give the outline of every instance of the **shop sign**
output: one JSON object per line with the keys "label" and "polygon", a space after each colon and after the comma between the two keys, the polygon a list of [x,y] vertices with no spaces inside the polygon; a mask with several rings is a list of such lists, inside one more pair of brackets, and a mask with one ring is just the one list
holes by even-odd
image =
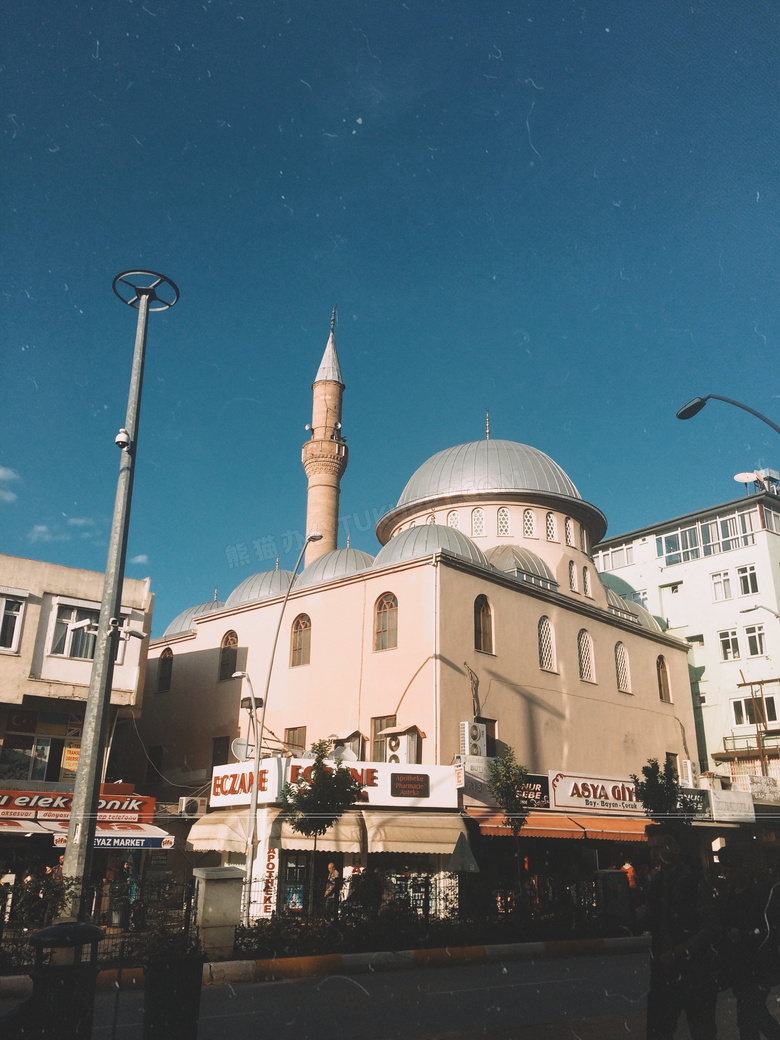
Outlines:
{"label": "shop sign", "polygon": [[[0,789],[0,818],[11,818],[49,820],[69,820],[73,793]],[[152,822],[155,805],[155,798],[140,796],[133,793],[114,796],[103,790],[98,802],[98,820],[103,821],[128,822]]]}
{"label": "shop sign", "polygon": [[709,796],[709,791],[704,789],[682,788],[679,808],[688,816],[700,821],[712,819],[712,813]]}
{"label": "shop sign", "polygon": [[588,774],[567,774],[550,770],[549,776],[550,806],[555,809],[577,810],[586,813],[597,811],[644,815],[644,809],[637,799],[633,782],[626,779],[610,777],[601,777]]}
{"label": "shop sign", "polygon": [[720,822],[755,822],[755,810],[750,793],[738,790],[733,789],[729,790],[709,790],[712,807],[712,820]]}
{"label": "shop sign", "polygon": [[[380,806],[410,806],[440,808],[457,808],[458,802],[454,769],[449,766],[402,765],[377,762],[352,762],[342,764],[362,786],[361,803]],[[253,779],[253,762],[238,762],[214,768],[209,802],[212,808],[250,804]],[[258,773],[258,805],[279,803],[285,782],[294,783],[307,777],[313,764],[311,759],[291,759],[272,758],[260,760]],[[327,763],[330,768],[335,768],[335,762]]]}
{"label": "shop sign", "polygon": [[[492,759],[479,756],[465,756],[455,755],[456,783],[461,792],[462,806],[478,806],[496,808],[497,803],[490,789],[489,763]],[[548,775],[528,773],[522,787],[523,803],[530,809],[545,809],[550,807]]]}

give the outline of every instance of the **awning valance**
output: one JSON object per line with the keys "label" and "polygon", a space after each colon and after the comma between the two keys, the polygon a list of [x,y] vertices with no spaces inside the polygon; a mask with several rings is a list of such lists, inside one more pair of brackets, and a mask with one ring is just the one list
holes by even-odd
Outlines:
{"label": "awning valance", "polygon": [[[93,848],[100,849],[111,849],[115,848],[130,849],[172,849],[175,841],[170,834],[161,828],[148,824],[103,821],[97,820]],[[55,846],[62,847],[66,845],[69,826],[68,821],[43,821],[41,825],[43,829],[53,834]]]}
{"label": "awning valance", "polygon": [[[215,851],[245,854],[250,836],[250,814],[248,808],[234,811],[222,810],[207,814],[195,821],[187,838],[187,847],[195,851]],[[275,808],[262,808],[257,811],[257,833],[262,836],[273,824],[280,810]]]}
{"label": "awning valance", "polygon": [[645,828],[650,821],[646,817],[634,818],[616,818],[589,816],[571,816],[572,820],[585,829],[586,836],[591,839],[621,841],[645,841]]}
{"label": "awning valance", "polygon": [[369,853],[386,852],[411,852],[451,855],[461,833],[466,834],[465,823],[459,815],[412,812],[398,812],[375,810],[362,810],[365,821]]}
{"label": "awning valance", "polygon": [[12,819],[0,819],[0,837],[15,836],[25,837],[34,834],[50,834],[48,830],[33,820],[19,819],[14,818]]}
{"label": "awning valance", "polygon": [[[597,816],[566,815],[549,812],[529,812],[520,833],[522,838],[558,838],[627,841],[643,841],[645,837],[645,827],[649,821],[644,816],[636,818]],[[495,810],[467,810],[479,825],[481,833],[490,836],[511,836],[512,832],[503,813]]]}
{"label": "awning valance", "polygon": [[[358,811],[347,811],[322,835],[317,836],[316,845],[317,851],[332,852],[364,853],[366,849],[366,840],[362,814]],[[314,838],[297,833],[288,820],[282,819],[280,833],[281,848],[286,849],[311,851],[315,848]]]}

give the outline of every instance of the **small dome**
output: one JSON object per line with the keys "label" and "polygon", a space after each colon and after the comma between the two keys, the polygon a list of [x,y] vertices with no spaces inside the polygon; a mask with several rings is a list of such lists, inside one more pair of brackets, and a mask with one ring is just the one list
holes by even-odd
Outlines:
{"label": "small dome", "polygon": [[397,534],[381,549],[374,562],[375,568],[432,554],[438,551],[443,550],[485,567],[489,566],[487,559],[480,549],[466,536],[456,529],[434,524],[427,524],[410,528]]}
{"label": "small dome", "polygon": [[508,491],[539,491],[576,499],[581,497],[574,484],[560,466],[544,453],[530,446],[506,440],[482,440],[459,445],[437,453],[420,466],[408,482],[398,501],[397,507],[442,496],[473,492]]}
{"label": "small dome", "polygon": [[370,568],[374,562],[374,558],[365,552],[350,548],[331,550],[319,557],[303,570],[295,585],[296,589],[303,587],[309,587],[353,575]]}
{"label": "small dome", "polygon": [[552,571],[542,559],[532,552],[517,545],[510,544],[492,547],[485,553],[490,564],[499,570],[508,573],[521,572],[521,576],[535,583],[541,582],[547,587],[557,587],[557,582]]}
{"label": "small dome", "polygon": [[201,603],[191,607],[180,613],[169,625],[164,632],[163,638],[185,633],[189,631],[194,627],[192,623],[194,618],[223,609],[225,604],[216,600]]}
{"label": "small dome", "polygon": [[638,623],[641,627],[654,632],[661,631],[661,627],[653,616],[641,605],[631,600],[624,599],[604,582],[606,588],[608,607],[611,613],[621,617],[625,620],[632,620]]}
{"label": "small dome", "polygon": [[284,595],[289,587],[293,573],[285,570],[268,570],[253,575],[247,578],[231,592],[226,601],[226,607],[232,607],[273,597],[279,595]]}

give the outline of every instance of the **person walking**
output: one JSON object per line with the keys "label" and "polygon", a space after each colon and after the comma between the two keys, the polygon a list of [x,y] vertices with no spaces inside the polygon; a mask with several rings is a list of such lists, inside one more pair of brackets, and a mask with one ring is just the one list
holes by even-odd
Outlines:
{"label": "person walking", "polygon": [[718,854],[719,866],[727,886],[721,894],[718,902],[726,943],[723,953],[725,979],[735,996],[740,1040],[760,1040],[761,1036],[773,1040],[780,1040],[780,1024],[770,1013],[766,1005],[768,994],[774,982],[780,978],[777,944],[778,935],[772,935],[772,925],[777,923],[778,908],[772,905],[773,889],[751,876],[739,851],[726,846]]}
{"label": "person walking", "polygon": [[714,944],[718,933],[718,923],[711,891],[703,878],[682,860],[680,845],[674,831],[665,824],[649,824],[646,829],[651,862],[654,868],[646,884],[646,903],[637,909],[637,918],[651,931],[651,971],[647,1002],[647,1040],[673,1040],[679,1017],[685,1012],[691,1040],[716,1040],[716,1007],[718,990]]}

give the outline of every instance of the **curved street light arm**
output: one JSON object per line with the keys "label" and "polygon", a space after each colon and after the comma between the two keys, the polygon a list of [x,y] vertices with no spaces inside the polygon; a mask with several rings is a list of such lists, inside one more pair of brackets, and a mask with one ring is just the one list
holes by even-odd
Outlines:
{"label": "curved street light arm", "polygon": [[758,411],[743,403],[727,397],[715,394],[710,394],[703,397],[697,397],[681,408],[676,414],[677,418],[684,420],[690,418],[703,408],[707,400],[714,399],[727,403],[748,412],[770,426],[775,432],[780,433],[780,427],[767,417]]}

